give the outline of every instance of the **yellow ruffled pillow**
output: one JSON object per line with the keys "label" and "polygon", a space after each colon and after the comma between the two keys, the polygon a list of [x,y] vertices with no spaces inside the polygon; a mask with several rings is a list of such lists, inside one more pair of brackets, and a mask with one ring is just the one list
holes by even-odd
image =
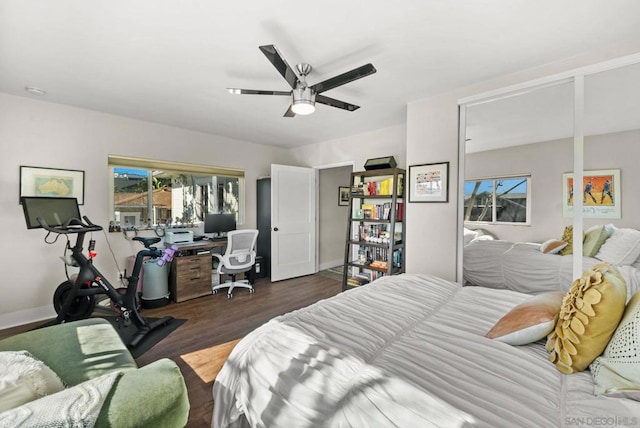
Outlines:
{"label": "yellow ruffled pillow", "polygon": [[569,255],[573,254],[573,226],[567,226],[564,230],[561,240],[562,241],[566,242],[567,244],[560,252],[561,255]]}
{"label": "yellow ruffled pillow", "polygon": [[547,338],[546,349],[551,352],[549,358],[560,372],[568,374],[585,370],[605,349],[619,322],[625,310],[627,288],[625,281],[614,267],[605,263],[599,263],[584,272],[582,277],[574,281],[571,288],[565,297],[557,319],[554,331],[549,334]]}

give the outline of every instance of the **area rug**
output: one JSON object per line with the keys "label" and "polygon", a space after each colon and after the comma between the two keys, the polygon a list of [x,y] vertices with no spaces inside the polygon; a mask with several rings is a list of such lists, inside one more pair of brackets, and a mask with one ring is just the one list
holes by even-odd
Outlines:
{"label": "area rug", "polygon": [[[129,350],[134,359],[138,358],[183,324],[187,320],[175,318],[169,321],[164,325],[158,327],[145,335],[141,341],[134,347],[129,347]],[[132,322],[129,326],[124,326],[117,322],[117,317],[103,317],[113,325],[123,341],[123,342],[128,344],[137,332],[138,330]],[[146,317],[145,319],[150,323],[152,323],[159,318]]]}
{"label": "area rug", "polygon": [[[136,347],[128,348],[134,359],[142,355],[183,324],[187,320],[174,318],[163,325],[146,334]],[[133,323],[128,326],[124,326],[117,322],[118,318],[114,316],[93,316],[90,318],[102,318],[108,321],[113,325],[125,344],[128,344],[137,332],[137,329]],[[50,320],[34,328],[37,329],[57,324],[55,320]],[[148,322],[152,323],[159,318],[144,317]]]}

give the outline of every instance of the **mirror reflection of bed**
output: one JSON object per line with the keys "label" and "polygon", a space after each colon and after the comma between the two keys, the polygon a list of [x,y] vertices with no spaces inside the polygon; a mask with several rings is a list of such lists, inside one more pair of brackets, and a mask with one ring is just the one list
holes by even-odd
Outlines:
{"label": "mirror reflection of bed", "polygon": [[[602,254],[582,246],[581,269],[586,269],[597,262],[606,261],[616,265],[632,288],[640,282],[640,262],[636,256],[640,254],[640,221],[636,214],[640,209],[640,199],[635,197],[635,183],[640,181],[640,173],[634,165],[640,152],[640,64],[634,64],[588,74],[584,78],[584,140],[582,154],[574,152],[574,101],[575,89],[573,79],[563,80],[495,99],[467,105],[464,148],[465,205],[461,217],[464,221],[460,241],[463,282],[468,284],[506,288],[527,292],[568,290],[576,276],[573,255],[566,251],[547,253],[540,251],[542,243],[553,240],[562,240],[566,228],[573,225],[573,218],[562,214],[572,205],[562,203],[567,194],[563,189],[563,175],[574,170],[574,154],[582,160],[585,179],[590,170],[619,170],[620,178],[615,190],[621,210],[619,218],[591,218],[586,211],[613,204],[601,187],[594,185],[595,198],[584,193],[582,231],[593,234],[607,227],[618,230],[614,240],[609,240]],[[494,207],[473,190],[492,178],[503,185],[495,191]],[[527,197],[517,196],[508,181],[514,177],[529,177]],[[506,214],[506,206],[517,204],[527,219]]]}

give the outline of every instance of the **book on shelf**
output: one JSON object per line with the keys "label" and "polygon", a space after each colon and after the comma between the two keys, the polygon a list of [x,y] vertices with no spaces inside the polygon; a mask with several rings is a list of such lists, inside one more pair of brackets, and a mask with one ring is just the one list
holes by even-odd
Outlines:
{"label": "book on shelf", "polygon": [[352,286],[358,286],[366,284],[370,282],[370,281],[367,277],[356,275],[358,276],[353,276],[348,278],[346,283]]}
{"label": "book on shelf", "polygon": [[397,185],[397,194],[400,198],[401,197],[403,196],[404,188],[403,186],[404,178],[401,174],[399,177],[399,179]]}
{"label": "book on shelf", "polygon": [[377,194],[384,195],[391,195],[393,187],[393,178],[391,177],[380,182],[379,189],[379,193]]}
{"label": "book on shelf", "polygon": [[362,278],[368,281],[371,281],[372,276],[370,271],[361,271],[357,274],[352,276]]}
{"label": "book on shelf", "polygon": [[370,264],[370,268],[371,267],[382,269],[387,269],[388,265],[389,264],[385,261],[381,260],[375,260]]}
{"label": "book on shelf", "polygon": [[383,180],[377,181],[370,181],[364,184],[363,187],[364,195],[383,196],[392,194],[393,184],[393,179],[394,178],[390,177]]}
{"label": "book on shelf", "polygon": [[361,182],[360,184],[354,185],[351,188],[351,194],[355,196],[361,196],[365,194],[364,190],[364,186]]}
{"label": "book on shelf", "polygon": [[366,219],[374,219],[375,217],[375,208],[373,204],[371,204],[365,203],[361,205],[361,207],[363,214],[363,218]]}

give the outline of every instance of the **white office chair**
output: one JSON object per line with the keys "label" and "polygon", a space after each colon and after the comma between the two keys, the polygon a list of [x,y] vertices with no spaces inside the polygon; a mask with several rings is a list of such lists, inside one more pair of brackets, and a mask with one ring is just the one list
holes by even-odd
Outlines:
{"label": "white office chair", "polygon": [[250,271],[255,263],[256,259],[256,243],[258,234],[258,230],[254,229],[242,229],[228,232],[227,237],[228,241],[224,256],[216,253],[211,254],[220,260],[217,269],[218,274],[227,274],[231,275],[231,281],[226,281],[212,288],[214,295],[220,289],[228,287],[227,298],[232,298],[232,291],[236,287],[248,288],[252,294],[254,290],[250,281],[247,279],[236,281],[236,274]]}

